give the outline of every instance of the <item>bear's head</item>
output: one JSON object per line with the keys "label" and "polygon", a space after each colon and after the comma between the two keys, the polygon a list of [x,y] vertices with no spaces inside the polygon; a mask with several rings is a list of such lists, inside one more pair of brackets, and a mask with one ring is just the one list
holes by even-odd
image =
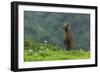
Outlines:
{"label": "bear's head", "polygon": [[67,32],[69,29],[69,24],[68,23],[64,23],[64,28],[63,29]]}

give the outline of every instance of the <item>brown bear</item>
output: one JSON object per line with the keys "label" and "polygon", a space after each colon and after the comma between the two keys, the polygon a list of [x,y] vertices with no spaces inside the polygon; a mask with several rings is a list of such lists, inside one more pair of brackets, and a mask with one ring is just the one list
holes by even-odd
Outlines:
{"label": "brown bear", "polygon": [[64,29],[63,27],[64,31],[64,44],[66,48],[66,50],[71,50],[75,48],[75,42],[74,37],[69,27],[69,24],[68,23],[64,23]]}

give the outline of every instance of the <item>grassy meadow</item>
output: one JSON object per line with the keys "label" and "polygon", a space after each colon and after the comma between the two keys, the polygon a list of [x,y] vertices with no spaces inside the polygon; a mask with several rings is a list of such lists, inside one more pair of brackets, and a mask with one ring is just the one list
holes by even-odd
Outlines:
{"label": "grassy meadow", "polygon": [[79,59],[86,59],[90,58],[90,52],[88,51],[84,51],[83,49],[77,50],[72,50],[68,51],[61,48],[55,45],[48,44],[47,42],[42,43],[32,42],[29,44],[29,42],[25,42],[28,43],[24,45],[29,47],[25,47],[24,56],[24,61],[28,62],[33,61],[43,61],[58,60],[64,60]]}

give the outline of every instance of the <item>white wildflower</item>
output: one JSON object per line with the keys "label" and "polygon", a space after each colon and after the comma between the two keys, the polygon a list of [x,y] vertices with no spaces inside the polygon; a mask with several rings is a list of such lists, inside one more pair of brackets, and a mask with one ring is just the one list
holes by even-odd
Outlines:
{"label": "white wildflower", "polygon": [[39,47],[42,49],[44,49],[44,47],[42,46]]}
{"label": "white wildflower", "polygon": [[48,41],[46,40],[44,42],[46,45]]}
{"label": "white wildflower", "polygon": [[49,48],[46,48],[46,51],[49,51]]}
{"label": "white wildflower", "polygon": [[31,53],[34,51],[31,49],[29,49],[28,52]]}

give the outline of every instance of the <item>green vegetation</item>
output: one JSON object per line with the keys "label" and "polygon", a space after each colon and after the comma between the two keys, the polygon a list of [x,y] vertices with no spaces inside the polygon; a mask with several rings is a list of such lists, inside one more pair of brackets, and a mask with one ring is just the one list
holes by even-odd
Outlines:
{"label": "green vegetation", "polygon": [[85,51],[81,49],[79,50],[73,50],[67,51],[62,48],[59,47],[59,46],[48,44],[45,40],[44,43],[39,43],[31,41],[31,39],[25,38],[25,43],[24,47],[25,45],[24,57],[24,61],[28,62],[29,61],[42,61],[57,60],[63,60],[78,59],[86,59],[90,58],[90,52],[89,51]]}
{"label": "green vegetation", "polygon": [[70,51],[44,51],[34,52],[30,54],[30,53],[27,52],[29,51],[25,51],[25,56],[24,54],[25,58],[24,56],[24,61],[43,61],[56,60],[64,60],[77,59],[86,59],[90,58],[90,53],[89,52],[78,50],[80,51],[72,50]]}

